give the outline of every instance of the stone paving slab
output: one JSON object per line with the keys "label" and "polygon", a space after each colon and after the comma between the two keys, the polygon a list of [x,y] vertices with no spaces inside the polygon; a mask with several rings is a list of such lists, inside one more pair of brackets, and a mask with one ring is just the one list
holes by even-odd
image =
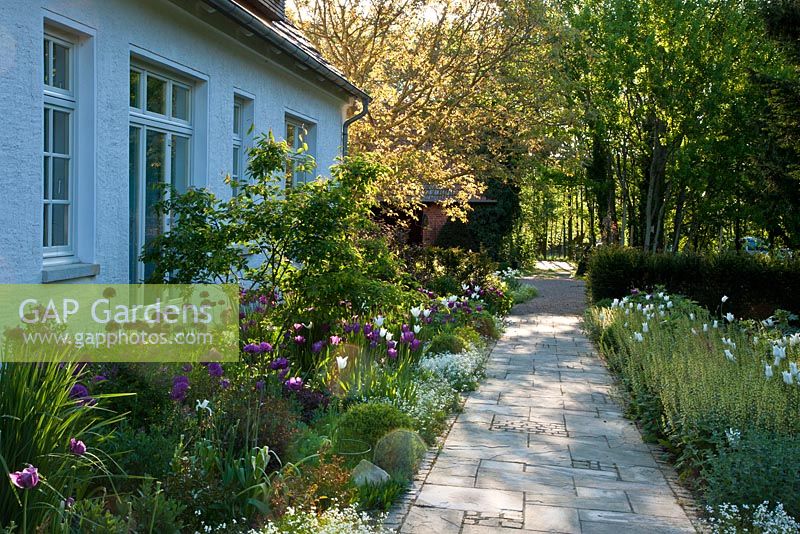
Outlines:
{"label": "stone paving slab", "polygon": [[614,402],[616,385],[589,341],[581,333],[580,316],[584,308],[583,283],[563,277],[536,281],[542,296],[513,310],[506,333],[497,344],[488,362],[487,377],[476,392],[469,394],[429,472],[425,476],[399,531],[408,534],[468,534],[553,532],[567,534],[648,532],[670,534],[696,531],[666,479],[649,446],[644,443],[635,424],[623,416],[623,410]]}

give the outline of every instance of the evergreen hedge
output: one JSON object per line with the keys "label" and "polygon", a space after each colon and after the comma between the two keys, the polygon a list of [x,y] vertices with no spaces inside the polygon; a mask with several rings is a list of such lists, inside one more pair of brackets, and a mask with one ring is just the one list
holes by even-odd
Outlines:
{"label": "evergreen hedge", "polygon": [[738,317],[761,319],[768,317],[778,308],[800,314],[800,259],[788,260],[776,260],[769,257],[730,253],[703,255],[693,253],[661,254],[646,253],[637,249],[616,247],[599,247],[592,252],[588,264],[587,283],[590,300],[595,303],[604,299],[618,298],[630,294],[632,290],[650,291],[661,285],[670,293],[684,295],[712,311],[718,310],[722,296],[728,296],[724,311],[731,311]]}

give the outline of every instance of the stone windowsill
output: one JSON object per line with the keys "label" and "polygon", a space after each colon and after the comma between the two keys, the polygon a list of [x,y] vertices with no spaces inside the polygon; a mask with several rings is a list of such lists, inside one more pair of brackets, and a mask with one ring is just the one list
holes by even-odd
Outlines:
{"label": "stone windowsill", "polygon": [[44,266],[42,270],[42,283],[50,283],[80,278],[96,276],[100,271],[100,265],[87,263],[70,263],[68,264],[57,264]]}

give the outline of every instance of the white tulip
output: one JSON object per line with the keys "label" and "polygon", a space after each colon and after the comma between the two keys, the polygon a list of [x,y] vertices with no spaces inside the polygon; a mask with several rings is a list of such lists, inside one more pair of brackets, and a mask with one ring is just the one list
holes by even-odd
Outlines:
{"label": "white tulip", "polygon": [[618,307],[620,302],[618,298],[615,298],[612,302],[612,303],[611,307],[614,308]]}
{"label": "white tulip", "polygon": [[714,319],[712,327],[716,329],[717,327],[718,329],[718,322],[719,321],[715,320]]}
{"label": "white tulip", "polygon": [[793,377],[790,371],[784,371],[782,372],[783,380],[784,382],[789,385],[793,384]]}
{"label": "white tulip", "polygon": [[637,332],[635,332],[634,335],[635,340],[639,342],[643,342],[643,336],[641,333]]}
{"label": "white tulip", "polygon": [[412,315],[415,319],[419,317],[422,311],[421,308],[417,307],[412,307],[410,311]]}
{"label": "white tulip", "polygon": [[390,332],[388,332],[385,334],[385,338],[387,342],[392,340],[393,336],[394,335]]}
{"label": "white tulip", "polygon": [[648,333],[649,331],[649,327],[647,322],[643,322],[645,323],[642,323],[642,332],[644,333]]}
{"label": "white tulip", "polygon": [[708,332],[708,325],[709,324],[705,323],[703,325],[703,330],[704,332]]}
{"label": "white tulip", "polygon": [[765,364],[765,375],[768,379],[773,377],[773,369],[771,365],[767,364]]}
{"label": "white tulip", "polygon": [[689,316],[690,320],[693,321],[695,320],[695,316],[694,313],[690,313]]}
{"label": "white tulip", "polygon": [[692,333],[695,335],[699,334],[698,333],[696,329],[695,328],[691,328]]}
{"label": "white tulip", "polygon": [[348,357],[344,356],[346,357],[336,357],[337,365],[339,370],[342,370],[346,368],[348,361]]}
{"label": "white tulip", "polygon": [[388,330],[384,328],[380,328],[379,332],[379,336],[381,337],[385,337],[387,334]]}
{"label": "white tulip", "polygon": [[725,303],[728,299],[729,301],[729,297],[727,296],[723,296],[721,300],[722,303]]}
{"label": "white tulip", "polygon": [[427,318],[430,316],[431,312],[431,310],[429,309],[424,309],[422,313],[425,318]]}
{"label": "white tulip", "polygon": [[419,325],[415,325],[413,328],[414,333],[418,335],[421,330],[421,326]]}
{"label": "white tulip", "polygon": [[798,367],[796,362],[790,362],[789,367],[790,365],[790,371],[792,375],[796,377],[798,374]]}
{"label": "white tulip", "polygon": [[385,321],[385,317],[378,315],[380,316],[375,317],[374,320],[374,324],[379,327],[382,327]]}
{"label": "white tulip", "polygon": [[728,322],[733,322],[735,317],[734,316],[731,312],[728,312],[725,317],[726,318]]}
{"label": "white tulip", "polygon": [[736,362],[735,357],[731,351],[732,350],[726,349],[725,348],[724,353],[726,357],[729,361]]}
{"label": "white tulip", "polygon": [[777,358],[782,359],[786,357],[786,347],[782,347],[778,345],[774,345],[772,353],[775,358]]}

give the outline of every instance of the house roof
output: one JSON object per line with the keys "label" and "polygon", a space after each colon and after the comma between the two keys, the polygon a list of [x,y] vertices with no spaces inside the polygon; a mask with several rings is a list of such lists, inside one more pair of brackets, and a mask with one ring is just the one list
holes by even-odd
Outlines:
{"label": "house roof", "polygon": [[304,67],[309,68],[352,96],[362,99],[371,100],[370,96],[364,91],[348,80],[342,72],[326,60],[298,28],[286,20],[272,20],[263,9],[258,9],[254,3],[243,0],[203,0],[209,5],[219,10],[242,26],[248,29],[281,51],[290,55]]}
{"label": "house roof", "polygon": [[[456,193],[455,189],[449,188],[438,187],[431,184],[424,184],[424,193],[422,202],[426,204],[432,204],[439,203],[454,197]],[[498,201],[481,196],[472,198],[467,202],[476,204],[483,203],[495,203]]]}

